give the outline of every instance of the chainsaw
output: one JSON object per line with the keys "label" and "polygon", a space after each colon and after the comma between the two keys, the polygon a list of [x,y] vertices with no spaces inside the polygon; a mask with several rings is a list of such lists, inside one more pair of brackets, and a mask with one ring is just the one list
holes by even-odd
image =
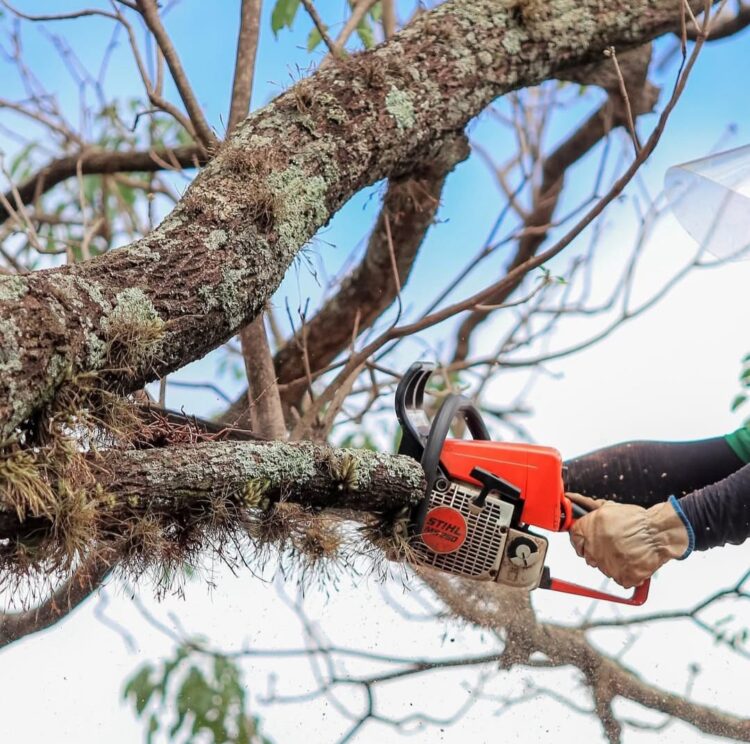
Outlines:
{"label": "chainsaw", "polygon": [[[425,496],[410,515],[412,562],[467,578],[490,581],[527,590],[539,588],[629,605],[642,605],[648,597],[649,580],[635,588],[631,597],[622,597],[552,577],[545,561],[549,541],[529,528],[534,527],[554,532],[567,531],[586,511],[565,496],[565,469],[559,452],[554,448],[529,444],[492,441],[478,410],[467,397],[457,394],[448,394],[431,422],[423,408],[424,390],[436,365],[418,361],[410,367],[398,386],[395,399],[396,414],[403,430],[398,453],[412,457],[422,463],[427,483]],[[462,420],[472,439],[449,439],[450,428],[456,419]]]}

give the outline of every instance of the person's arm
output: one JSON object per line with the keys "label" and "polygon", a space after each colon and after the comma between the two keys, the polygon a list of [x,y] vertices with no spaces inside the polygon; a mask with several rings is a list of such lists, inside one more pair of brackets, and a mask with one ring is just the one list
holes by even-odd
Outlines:
{"label": "person's arm", "polygon": [[750,537],[750,463],[736,472],[718,482],[706,486],[691,493],[680,499],[679,505],[693,530],[696,550],[703,550],[727,544],[740,544]]}
{"label": "person's arm", "polygon": [[750,461],[750,429],[742,429],[728,436],[689,442],[628,442],[601,449],[566,462],[567,469],[566,490],[595,498],[647,507],[666,501],[672,494],[678,498],[726,478]]}
{"label": "person's arm", "polygon": [[728,543],[740,544],[750,537],[750,437],[750,426],[723,438],[684,443],[631,443],[608,448],[569,462],[567,489],[605,497],[595,501],[572,493],[571,499],[594,512],[574,522],[571,530],[571,540],[579,555],[627,588],[643,581],[668,560],[687,557],[693,549],[702,550]]}

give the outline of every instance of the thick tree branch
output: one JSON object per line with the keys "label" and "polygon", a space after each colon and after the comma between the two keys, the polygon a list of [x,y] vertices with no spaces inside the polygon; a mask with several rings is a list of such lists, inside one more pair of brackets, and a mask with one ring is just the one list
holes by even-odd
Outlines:
{"label": "thick tree branch", "polygon": [[[272,503],[283,501],[317,509],[340,509],[369,512],[393,512],[416,503],[425,491],[421,464],[410,458],[362,450],[337,449],[305,443],[209,441],[194,444],[148,449],[110,451],[93,460],[99,488],[108,498],[99,504],[97,532],[113,539],[121,535],[129,517],[158,516],[167,525],[183,525],[187,512],[195,522],[216,501],[234,505],[240,510],[260,507],[262,502]],[[47,528],[44,518],[20,519],[13,508],[0,502],[0,540],[14,540],[30,532],[37,541]]]}
{"label": "thick tree branch", "polygon": [[[63,384],[85,371],[99,371],[105,384],[129,391],[200,356],[227,339],[259,312],[276,288],[298,250],[354,192],[382,178],[406,173],[499,95],[600,58],[603,48],[639,45],[677,25],[676,10],[669,0],[637,0],[617,10],[603,0],[593,0],[564,7],[528,0],[518,12],[499,0],[450,0],[422,16],[385,45],[329,66],[297,85],[243,122],[227,144],[196,178],[175,210],[149,235],[130,246],[74,266],[4,280],[0,290],[0,333],[4,350],[0,388],[0,437],[6,437]],[[148,340],[128,346],[128,354],[116,353],[118,327],[132,336],[144,324],[149,327]]]}

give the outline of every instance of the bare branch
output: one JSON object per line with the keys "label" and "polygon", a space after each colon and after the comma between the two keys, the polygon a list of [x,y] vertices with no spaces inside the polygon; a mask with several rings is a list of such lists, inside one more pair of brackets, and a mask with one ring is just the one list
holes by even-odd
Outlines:
{"label": "bare branch", "polygon": [[240,332],[240,337],[248,382],[248,395],[252,429],[267,438],[284,440],[287,434],[276,375],[264,323],[264,314],[261,314]]}
{"label": "bare branch", "polygon": [[302,0],[303,6],[313,22],[318,33],[328,49],[333,56],[340,58],[344,56],[343,49],[332,41],[328,33],[325,25],[319,15],[311,0]]}
{"label": "bare branch", "polygon": [[147,25],[154,36],[168,66],[199,140],[208,149],[213,148],[218,142],[205,117],[203,111],[196,98],[175,48],[162,23],[155,0],[137,0],[137,6]]}
{"label": "bare branch", "polygon": [[0,649],[24,637],[50,627],[82,604],[102,583],[117,559],[111,554],[109,558],[99,555],[85,562],[45,601],[33,609],[15,613],[0,613]]}
{"label": "bare branch", "polygon": [[[23,204],[29,205],[37,201],[45,193],[63,181],[76,176],[78,169],[82,175],[95,175],[126,172],[154,172],[167,169],[196,168],[205,163],[206,157],[198,146],[182,146],[173,148],[156,148],[152,150],[121,152],[100,150],[93,148],[87,149],[78,154],[60,158],[49,163],[17,187],[17,192]],[[4,207],[0,206],[0,222],[11,216]],[[9,192],[5,194],[7,200],[12,201],[13,194]]]}
{"label": "bare branch", "polygon": [[227,126],[227,134],[231,133],[235,127],[248,113],[250,106],[258,42],[261,4],[261,0],[242,0],[240,15],[240,25],[232,91],[230,111]]}

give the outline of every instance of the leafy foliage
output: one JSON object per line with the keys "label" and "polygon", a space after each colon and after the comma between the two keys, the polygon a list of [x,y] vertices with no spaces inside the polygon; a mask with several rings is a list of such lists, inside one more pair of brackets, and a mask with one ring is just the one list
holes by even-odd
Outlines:
{"label": "leafy foliage", "polygon": [[[259,732],[259,719],[246,713],[246,695],[240,670],[233,660],[219,654],[212,655],[209,664],[199,664],[192,658],[194,647],[186,643],[178,647],[173,658],[164,661],[160,668],[148,662],[141,666],[125,685],[122,698],[131,701],[136,713],[146,724],[145,739],[147,744],[152,744],[155,735],[161,732],[172,742],[183,744],[195,744],[208,741],[214,744],[272,744],[271,740]],[[170,711],[176,718],[170,722]]]}
{"label": "leafy foliage", "polygon": [[[300,5],[300,0],[276,0],[271,17],[271,28],[276,37],[281,30],[286,28],[291,30]],[[377,43],[373,24],[381,24],[382,12],[381,5],[378,1],[356,26],[356,33],[365,49],[370,49]],[[323,40],[319,29],[315,27],[309,33],[306,46],[308,52],[314,51]],[[323,24],[324,29],[328,31],[328,26]]]}
{"label": "leafy foliage", "polygon": [[279,32],[285,27],[291,29],[298,9],[300,4],[300,0],[277,0],[272,12],[271,21],[271,26],[273,33],[277,36]]}
{"label": "leafy foliage", "polygon": [[731,407],[732,412],[736,411],[745,404],[750,396],[750,352],[742,358],[742,366],[739,379],[742,390],[742,392],[738,393],[733,400]]}

